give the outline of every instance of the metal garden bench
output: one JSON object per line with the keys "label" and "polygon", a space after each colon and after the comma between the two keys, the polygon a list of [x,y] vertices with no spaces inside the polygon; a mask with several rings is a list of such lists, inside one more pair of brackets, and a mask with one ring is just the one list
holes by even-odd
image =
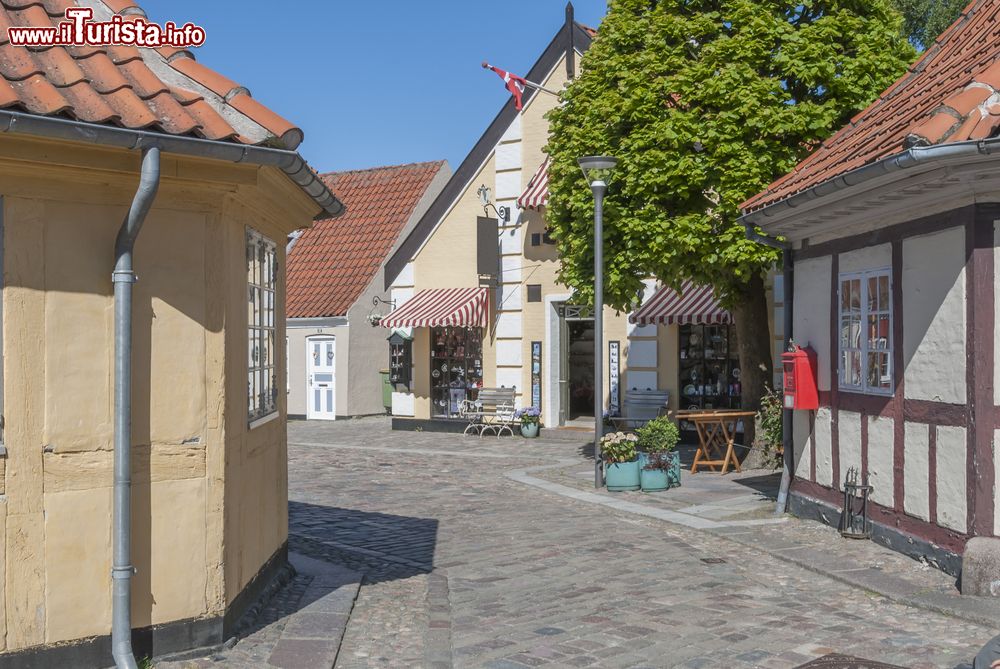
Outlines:
{"label": "metal garden bench", "polygon": [[465,436],[472,433],[482,437],[485,432],[492,431],[499,438],[505,430],[513,437],[516,421],[515,398],[516,388],[484,388],[480,389],[476,400],[467,400],[462,403],[460,415],[467,420],[468,424],[464,431]]}

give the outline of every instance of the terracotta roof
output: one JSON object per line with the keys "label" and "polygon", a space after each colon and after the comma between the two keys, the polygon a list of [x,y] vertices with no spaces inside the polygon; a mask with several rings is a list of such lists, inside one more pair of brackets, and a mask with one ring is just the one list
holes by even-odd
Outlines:
{"label": "terracotta roof", "polygon": [[[65,19],[65,9],[80,4],[74,0],[0,0],[0,109],[140,130],[294,150],[304,138],[301,130],[252,98],[248,90],[196,61],[189,51],[163,47],[154,49],[122,46],[94,47],[15,47],[8,42],[8,26],[50,27]],[[116,13],[131,21],[147,16],[132,0],[106,0],[86,4],[95,8],[94,20],[107,21]]]}
{"label": "terracotta roof", "polygon": [[904,75],[867,108],[855,116],[850,123],[825,141],[792,171],[741,205],[745,212],[760,209],[865,165],[901,152],[908,148],[992,137],[1000,131],[1000,0],[975,0]]}
{"label": "terracotta roof", "polygon": [[421,199],[445,162],[431,162],[322,174],[323,180],[346,206],[346,213],[336,218],[319,220],[296,240],[288,256],[287,301],[286,312],[288,318],[310,318],[344,316],[378,272]]}

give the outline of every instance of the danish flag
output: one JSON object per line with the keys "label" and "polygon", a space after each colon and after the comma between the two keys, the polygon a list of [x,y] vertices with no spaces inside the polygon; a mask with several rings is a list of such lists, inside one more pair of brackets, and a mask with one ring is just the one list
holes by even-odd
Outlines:
{"label": "danish flag", "polygon": [[482,64],[483,68],[490,69],[503,79],[507,89],[514,97],[516,109],[521,112],[523,106],[522,97],[528,82],[523,78],[483,62]]}

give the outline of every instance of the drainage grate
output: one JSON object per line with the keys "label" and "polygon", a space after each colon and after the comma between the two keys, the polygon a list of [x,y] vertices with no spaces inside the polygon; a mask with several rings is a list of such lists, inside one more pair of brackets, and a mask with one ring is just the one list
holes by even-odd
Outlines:
{"label": "drainage grate", "polygon": [[726,560],[722,558],[712,557],[714,558],[701,558],[701,562],[708,564],[725,564]]}

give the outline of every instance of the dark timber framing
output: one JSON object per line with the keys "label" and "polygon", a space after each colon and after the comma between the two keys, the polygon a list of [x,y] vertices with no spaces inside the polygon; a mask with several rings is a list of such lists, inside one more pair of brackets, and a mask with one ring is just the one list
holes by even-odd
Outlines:
{"label": "dark timber framing", "polygon": [[[908,553],[918,544],[935,555],[935,561],[952,573],[969,536],[993,536],[995,519],[993,431],[1000,428],[1000,411],[994,396],[995,339],[995,221],[1000,221],[1000,203],[980,203],[873,231],[812,245],[805,243],[796,253],[796,260],[824,257],[831,258],[830,357],[831,390],[820,393],[821,405],[830,407],[832,487],[816,483],[815,423],[811,418],[810,451],[813,459],[808,474],[811,480],[795,477],[790,491],[799,499],[792,508],[807,509],[829,521],[823,509],[840,508],[842,481],[839,421],[841,410],[860,414],[862,470],[866,471],[869,457],[869,423],[873,416],[893,418],[893,508],[872,502],[871,513],[883,543]],[[965,231],[966,404],[905,398],[903,244],[905,239],[958,228]],[[840,254],[884,244],[891,246],[894,392],[891,397],[846,392],[839,389],[839,316],[838,305]],[[938,525],[937,474],[938,430],[942,427],[960,427],[966,430],[967,523],[965,533]],[[927,425],[928,520],[914,517],[905,508],[905,439],[907,422]]]}
{"label": "dark timber framing", "polygon": [[[385,264],[384,275],[384,289],[388,290],[395,279],[417,252],[455,202],[462,194],[495,148],[503,135],[519,114],[515,107],[514,100],[510,98],[451,177],[429,208]],[[539,82],[552,71],[562,57],[571,49],[583,53],[589,48],[592,39],[579,23],[565,23],[525,77],[530,81]],[[526,106],[538,91],[529,87],[524,93],[523,101]]]}

